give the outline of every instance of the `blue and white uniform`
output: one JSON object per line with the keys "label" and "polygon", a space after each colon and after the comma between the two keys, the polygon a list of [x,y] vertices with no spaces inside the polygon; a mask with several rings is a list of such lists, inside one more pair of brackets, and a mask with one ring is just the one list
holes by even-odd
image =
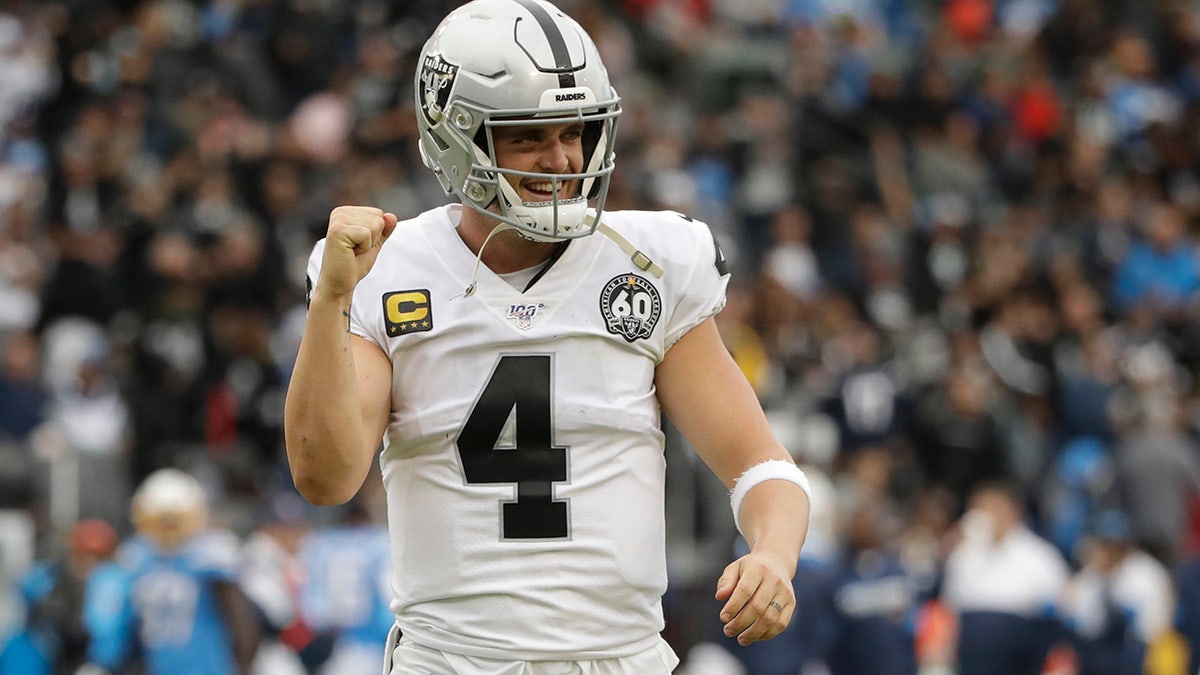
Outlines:
{"label": "blue and white uniform", "polygon": [[317,530],[309,534],[300,550],[300,559],[306,576],[300,592],[300,611],[305,622],[314,632],[333,631],[337,636],[330,656],[321,669],[322,673],[379,672],[383,666],[384,647],[388,633],[394,623],[394,617],[389,607],[391,575],[389,538],[385,527],[378,524],[336,526]]}
{"label": "blue and white uniform", "polygon": [[[123,545],[118,555],[118,561],[128,575],[127,601],[118,605],[108,598],[109,606],[127,614],[117,625],[127,625],[131,628],[125,634],[106,638],[129,643],[135,639],[144,658],[147,675],[165,675],[185,672],[194,675],[226,675],[237,672],[230,636],[212,587],[213,582],[236,582],[240,555],[238,539],[230,533],[212,532],[193,537],[176,551],[165,552],[143,536],[135,536]],[[110,645],[105,648],[110,655],[128,651]]]}

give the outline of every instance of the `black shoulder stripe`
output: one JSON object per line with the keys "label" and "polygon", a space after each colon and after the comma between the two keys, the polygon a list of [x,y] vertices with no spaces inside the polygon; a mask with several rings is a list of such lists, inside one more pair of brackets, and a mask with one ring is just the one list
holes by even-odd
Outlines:
{"label": "black shoulder stripe", "polygon": [[712,236],[715,252],[714,266],[719,276],[725,276],[729,274],[729,269],[727,260],[715,235],[710,235]]}
{"label": "black shoulder stripe", "polygon": [[569,53],[564,37],[551,16],[542,6],[530,0],[515,0],[533,15],[546,36],[556,63],[556,71],[558,73],[560,88],[576,87],[576,81]]}

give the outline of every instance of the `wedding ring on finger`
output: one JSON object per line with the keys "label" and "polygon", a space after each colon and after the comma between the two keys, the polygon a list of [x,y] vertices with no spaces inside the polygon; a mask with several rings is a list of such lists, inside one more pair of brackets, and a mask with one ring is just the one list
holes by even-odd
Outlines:
{"label": "wedding ring on finger", "polygon": [[782,614],[784,608],[777,602],[773,600],[768,603],[768,606],[773,608]]}

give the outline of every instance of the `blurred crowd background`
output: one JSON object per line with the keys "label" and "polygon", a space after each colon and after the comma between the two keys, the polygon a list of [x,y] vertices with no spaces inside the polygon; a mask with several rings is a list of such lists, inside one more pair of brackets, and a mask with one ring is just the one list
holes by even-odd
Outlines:
{"label": "blurred crowd background", "polygon": [[[792,630],[772,643],[738,650],[720,635],[712,584],[738,545],[723,488],[671,436],[668,493],[671,577],[667,634],[693,672],[810,673],[1007,672],[1180,672],[1200,638],[1200,256],[1200,2],[1168,0],[559,0],[594,36],[623,102],[609,209],[673,209],[708,222],[724,246],[735,273],[719,326],[783,440],[814,477],[820,499],[796,587],[802,601]],[[313,531],[339,520],[335,510],[306,508],[291,487],[282,446],[282,403],[304,318],[305,261],[333,206],[352,202],[412,215],[447,200],[418,157],[412,98],[416,54],[437,21],[457,3],[444,0],[5,0],[0,3],[0,589],[0,637],[19,629],[27,613],[18,588],[33,565],[69,552],[68,531],[81,519],[102,519],[127,538],[131,491],[157,468],[183,468],[204,484],[216,522],[245,541],[278,524]],[[998,670],[987,640],[1035,642],[1050,635],[1033,670]]]}

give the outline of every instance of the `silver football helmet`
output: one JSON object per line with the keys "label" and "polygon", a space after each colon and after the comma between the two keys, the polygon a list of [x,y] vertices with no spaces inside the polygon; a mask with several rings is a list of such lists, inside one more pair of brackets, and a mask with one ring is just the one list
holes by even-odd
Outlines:
{"label": "silver football helmet", "polygon": [[[475,0],[456,9],[443,19],[420,53],[415,85],[420,153],[425,164],[434,171],[447,194],[455,193],[465,205],[498,218],[526,237],[538,241],[558,241],[592,234],[603,210],[614,165],[614,136],[620,105],[594,43],[577,22],[545,0]],[[584,164],[579,174],[541,174],[498,167],[491,135],[495,127],[569,122],[578,120],[584,124]],[[536,178],[552,182],[554,198],[543,202],[524,202],[505,175]],[[565,181],[580,181],[583,190],[576,196],[561,199],[559,189]],[[588,199],[594,199],[595,215],[588,217]],[[495,202],[499,213],[486,209]]]}
{"label": "silver football helmet", "polygon": [[208,503],[203,487],[193,475],[177,469],[168,468],[155,471],[142,482],[133,494],[130,505],[130,518],[137,532],[166,550],[174,550],[206,527],[208,516]]}

